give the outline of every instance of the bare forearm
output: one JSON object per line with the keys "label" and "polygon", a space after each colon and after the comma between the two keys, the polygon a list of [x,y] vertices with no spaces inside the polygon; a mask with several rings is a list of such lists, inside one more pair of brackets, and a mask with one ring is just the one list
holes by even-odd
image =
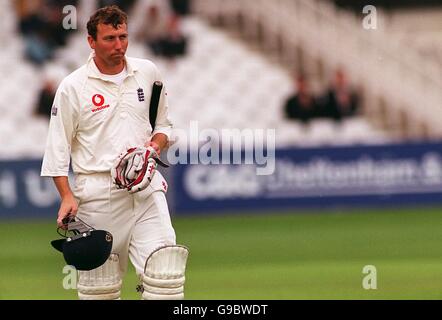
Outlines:
{"label": "bare forearm", "polygon": [[61,199],[72,196],[73,194],[70,187],[68,177],[62,176],[58,177],[54,177],[53,179],[57,189],[60,195]]}

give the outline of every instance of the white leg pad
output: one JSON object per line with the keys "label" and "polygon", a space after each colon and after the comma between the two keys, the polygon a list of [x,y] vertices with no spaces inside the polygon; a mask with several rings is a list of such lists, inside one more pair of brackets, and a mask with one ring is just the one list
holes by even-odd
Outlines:
{"label": "white leg pad", "polygon": [[78,291],[79,300],[116,300],[120,298],[122,283],[119,268],[119,262],[118,255],[114,254],[111,254],[108,260],[101,266],[90,271],[79,271],[79,279],[77,287]]}
{"label": "white leg pad", "polygon": [[183,246],[165,246],[154,251],[148,258],[146,262],[144,275],[142,276],[143,290],[142,299],[147,300],[179,300],[184,299],[184,294],[185,272],[188,254],[189,252],[187,248]]}

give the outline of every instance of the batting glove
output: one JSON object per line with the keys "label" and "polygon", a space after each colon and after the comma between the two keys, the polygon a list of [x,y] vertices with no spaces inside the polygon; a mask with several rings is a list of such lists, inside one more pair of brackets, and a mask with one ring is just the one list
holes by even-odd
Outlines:
{"label": "batting glove", "polygon": [[132,148],[123,153],[118,157],[111,170],[113,182],[118,189],[126,189],[131,193],[137,192],[145,189],[151,181],[154,175],[156,167],[156,158],[158,158],[157,152],[151,147],[140,147],[136,148]]}

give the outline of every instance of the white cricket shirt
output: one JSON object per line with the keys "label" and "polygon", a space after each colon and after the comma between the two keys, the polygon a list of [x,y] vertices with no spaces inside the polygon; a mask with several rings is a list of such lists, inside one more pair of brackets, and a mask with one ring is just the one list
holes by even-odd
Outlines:
{"label": "white cricket shirt", "polygon": [[154,135],[158,133],[164,133],[170,139],[172,124],[168,115],[167,97],[164,88],[160,99],[155,130],[153,133],[149,120],[149,108],[152,86],[155,81],[161,81],[161,76],[156,66],[149,60],[139,59],[126,57],[127,74],[123,82],[120,86],[113,82],[106,80],[96,66],[91,53],[87,64],[75,71],[64,79],[60,85],[55,96],[46,147],[41,172],[41,176],[68,176],[70,158],[72,158],[72,168],[75,174],[88,174],[100,172],[109,172],[114,162],[120,153],[131,147],[142,146]]}

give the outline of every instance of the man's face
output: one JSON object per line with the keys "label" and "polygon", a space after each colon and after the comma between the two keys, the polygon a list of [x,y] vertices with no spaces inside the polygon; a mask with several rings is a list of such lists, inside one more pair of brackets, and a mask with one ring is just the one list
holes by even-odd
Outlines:
{"label": "man's face", "polygon": [[118,27],[116,30],[112,25],[100,24],[97,27],[97,35],[96,40],[89,36],[88,39],[91,48],[95,50],[95,55],[109,66],[114,66],[118,65],[122,63],[128,46],[128,38],[127,25],[125,24],[118,25]]}

